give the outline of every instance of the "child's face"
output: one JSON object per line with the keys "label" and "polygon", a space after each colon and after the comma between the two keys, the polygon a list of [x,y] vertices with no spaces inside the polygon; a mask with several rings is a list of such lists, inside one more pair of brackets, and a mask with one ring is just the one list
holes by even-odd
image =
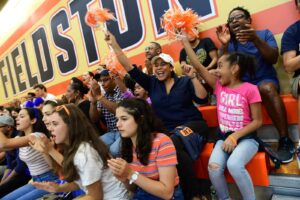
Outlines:
{"label": "child's face", "polygon": [[138,98],[143,99],[147,98],[148,94],[147,96],[147,91],[142,88],[137,82],[135,85],[134,91],[134,95]]}
{"label": "child's face", "polygon": [[216,70],[216,74],[222,86],[223,85],[228,85],[230,82],[233,75],[232,74],[230,63],[226,60],[227,56],[225,55],[221,57],[220,57],[218,61],[218,65]]}
{"label": "child's face", "polygon": [[53,137],[55,143],[58,144],[68,144],[69,136],[67,124],[64,122],[60,115],[56,112],[55,112],[47,118],[50,123],[50,130],[51,134]]}

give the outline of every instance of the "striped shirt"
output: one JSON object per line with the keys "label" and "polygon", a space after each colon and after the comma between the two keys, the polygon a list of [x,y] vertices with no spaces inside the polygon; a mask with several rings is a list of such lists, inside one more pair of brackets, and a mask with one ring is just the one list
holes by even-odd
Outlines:
{"label": "striped shirt", "polygon": [[[29,169],[31,176],[35,176],[40,175],[44,173],[49,172],[52,168],[47,162],[43,154],[34,149],[30,146],[26,146],[28,147],[23,147],[19,148],[19,156],[22,161],[25,162]],[[45,134],[39,133],[31,133],[37,137],[38,137]]]}
{"label": "striped shirt", "polygon": [[[151,179],[155,180],[159,180],[159,177],[158,168],[164,167],[175,166],[177,165],[177,160],[175,147],[174,147],[173,143],[169,137],[164,134],[160,133],[156,133],[153,140],[152,149],[149,156],[149,161],[147,166],[142,165],[138,160],[135,151],[135,149],[133,149],[133,160],[131,164],[130,162],[130,166],[133,170],[138,172]],[[179,182],[179,178],[177,174],[176,175],[174,185],[176,186]]]}

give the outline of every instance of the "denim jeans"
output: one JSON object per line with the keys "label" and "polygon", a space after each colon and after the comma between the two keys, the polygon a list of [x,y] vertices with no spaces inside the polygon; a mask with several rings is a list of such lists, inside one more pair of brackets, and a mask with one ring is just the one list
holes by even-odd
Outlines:
{"label": "denim jeans", "polygon": [[[224,200],[230,199],[229,193],[227,185],[224,174],[224,171],[227,166],[229,172],[232,176],[240,191],[244,200],[254,200],[255,196],[253,184],[250,176],[248,172],[245,168],[245,166],[254,156],[258,150],[258,143],[253,139],[242,139],[238,144],[231,154],[225,153],[222,149],[223,140],[218,140],[214,148],[209,161],[209,165],[208,170],[210,179],[216,190],[219,199]],[[215,164],[218,166],[211,167],[210,164]]]}
{"label": "denim jeans", "polygon": [[[155,196],[149,193],[138,187],[132,199],[133,200],[161,200],[161,198]],[[181,189],[180,186],[176,186],[178,187],[175,187],[173,197],[170,199],[175,200],[184,200],[183,194]]]}
{"label": "denim jeans", "polygon": [[[49,193],[49,192],[35,188],[32,184],[29,183],[25,185],[8,194],[1,199],[4,200],[31,200],[39,198]],[[35,176],[32,177],[33,181],[38,182],[48,181],[52,181],[54,182],[58,180],[57,175],[56,177],[52,171],[50,171],[43,174]]]}
{"label": "denim jeans", "polygon": [[117,131],[111,131],[113,132],[108,132],[101,136],[100,137],[101,140],[108,146],[109,150],[113,157],[116,157],[120,155],[120,151],[121,141],[120,133]]}

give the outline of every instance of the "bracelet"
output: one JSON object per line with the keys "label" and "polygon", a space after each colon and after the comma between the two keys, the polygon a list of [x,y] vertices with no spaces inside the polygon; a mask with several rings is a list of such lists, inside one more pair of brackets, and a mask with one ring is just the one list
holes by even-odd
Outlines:
{"label": "bracelet", "polygon": [[237,142],[235,138],[231,135],[228,136],[228,137],[234,145],[235,146],[237,146]]}

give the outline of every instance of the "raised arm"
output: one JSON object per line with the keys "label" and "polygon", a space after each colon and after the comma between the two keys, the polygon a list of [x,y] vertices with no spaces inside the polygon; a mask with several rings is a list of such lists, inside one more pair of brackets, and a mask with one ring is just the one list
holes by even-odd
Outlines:
{"label": "raised arm", "polygon": [[182,43],[191,62],[191,64],[205,81],[213,88],[215,88],[216,80],[215,76],[214,76],[211,74],[209,72],[199,61],[188,40],[187,40],[185,36],[182,40]]}
{"label": "raised arm", "polygon": [[130,71],[134,68],[133,67],[126,55],[124,53],[119,45],[116,40],[113,34],[108,31],[105,34],[105,40],[108,45],[112,48],[115,53],[117,58],[120,63],[128,73]]}
{"label": "raised arm", "polygon": [[198,99],[203,99],[207,97],[207,92],[206,90],[200,81],[197,76],[197,73],[195,69],[191,65],[183,64],[182,67],[183,73],[190,77],[192,83],[194,87],[196,97],[200,98]]}

